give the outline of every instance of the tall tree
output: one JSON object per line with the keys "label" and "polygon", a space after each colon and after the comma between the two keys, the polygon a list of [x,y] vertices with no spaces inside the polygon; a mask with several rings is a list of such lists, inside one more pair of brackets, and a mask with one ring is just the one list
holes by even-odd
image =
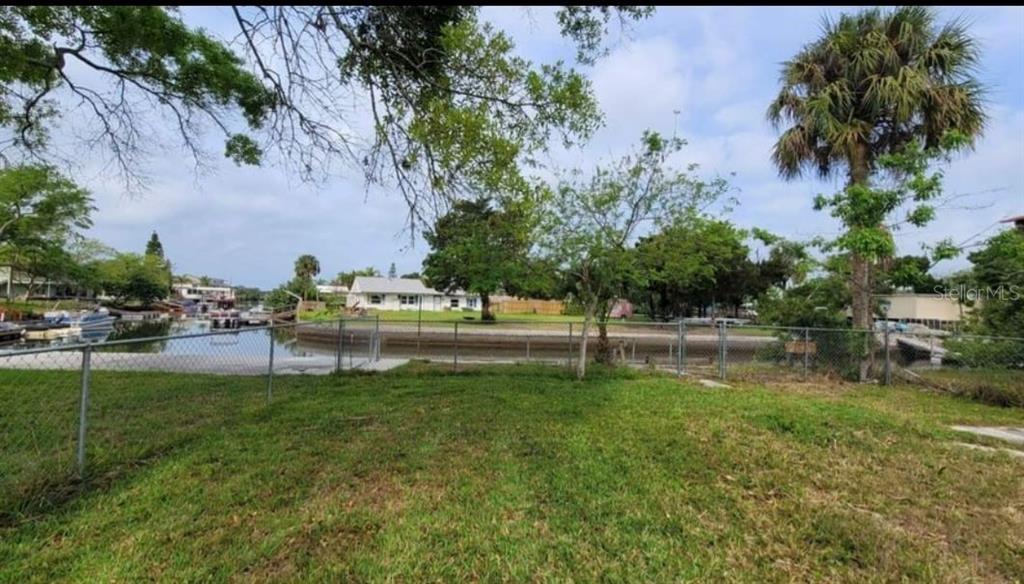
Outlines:
{"label": "tall tree", "polygon": [[145,255],[150,256],[159,260],[163,263],[167,281],[168,287],[172,286],[173,280],[173,272],[171,262],[165,257],[163,247],[156,232],[157,231],[153,231],[150,238],[147,242],[145,250]]}
{"label": "tall tree", "polygon": [[307,299],[310,289],[316,294],[316,289],[312,279],[320,273],[320,264],[316,257],[310,254],[303,254],[295,261],[294,270],[296,280],[300,280],[305,283],[302,287],[302,295],[304,300]]}
{"label": "tall tree", "polygon": [[553,263],[565,274],[570,298],[583,306],[584,320],[576,370],[578,379],[585,377],[589,335],[596,321],[599,331],[598,358],[604,360],[608,357],[607,319],[616,299],[624,295],[628,285],[639,277],[636,253],[631,248],[641,226],[672,221],[681,214],[696,212],[718,199],[728,186],[722,178],[706,183],[693,178],[689,174],[675,170],[668,159],[682,148],[684,142],[678,138],[667,139],[654,132],[645,132],[638,149],[614,163],[598,167],[588,179],[577,173],[562,180],[543,215],[541,234],[542,246]]}
{"label": "tall tree", "polygon": [[155,256],[126,253],[120,253],[109,259],[100,261],[96,265],[100,288],[107,294],[112,295],[117,303],[135,301],[145,305],[167,297],[170,290],[167,282],[164,262]]}
{"label": "tall tree", "polygon": [[1024,338],[1024,230],[1010,228],[987,240],[982,248],[971,253],[968,257],[972,264],[971,275],[972,286],[979,290],[982,300],[977,311],[979,319],[977,328],[987,334]]}
{"label": "tall tree", "polygon": [[[872,327],[871,289],[871,246],[878,247],[880,224],[865,224],[860,212],[879,196],[869,189],[883,155],[898,153],[913,143],[923,150],[939,148],[944,136],[953,131],[964,137],[963,146],[970,145],[981,134],[985,120],[982,88],[973,75],[979,57],[976,43],[959,20],[939,26],[934,10],[922,7],[902,7],[891,10],[869,9],[825,23],[821,38],[807,45],[782,67],[781,90],[768,109],[768,118],[777,126],[788,125],[773,148],[772,158],[783,177],[791,179],[810,169],[825,177],[844,170],[852,209],[841,217],[860,244],[852,246],[851,290],[854,327]],[[861,376],[868,373],[866,361]]]}
{"label": "tall tree", "polygon": [[95,209],[89,193],[51,167],[32,165],[22,165],[0,169],[0,245],[29,245],[35,242],[45,241],[61,243],[78,230],[91,227],[91,214]]}
{"label": "tall tree", "polygon": [[723,292],[742,282],[742,278],[730,278],[729,274],[748,263],[749,248],[743,243],[746,233],[727,221],[696,215],[686,215],[678,218],[652,235],[640,239],[636,247],[639,267],[643,276],[640,285],[633,288],[632,299],[645,306],[650,317],[665,319],[688,315],[694,310],[701,311],[708,305],[726,300]]}
{"label": "tall tree", "polygon": [[146,245],[145,252],[146,255],[151,255],[164,260],[164,252],[162,244],[160,241],[157,233],[153,231]]}
{"label": "tall tree", "polygon": [[428,284],[437,289],[451,292],[460,289],[479,294],[481,298],[481,319],[494,320],[489,297],[500,289],[512,293],[522,288],[527,274],[527,264],[534,218],[531,203],[510,200],[497,204],[490,198],[483,197],[474,200],[457,202],[449,212],[440,218],[430,230],[424,232],[424,238],[432,249],[423,261],[423,272]]}

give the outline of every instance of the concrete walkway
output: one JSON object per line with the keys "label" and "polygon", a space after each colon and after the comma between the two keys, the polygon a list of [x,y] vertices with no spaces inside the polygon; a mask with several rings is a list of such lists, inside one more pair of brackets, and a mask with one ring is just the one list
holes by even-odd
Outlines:
{"label": "concrete walkway", "polygon": [[1024,427],[1011,427],[1007,426],[999,427],[975,426],[955,425],[950,427],[956,431],[972,433],[972,434],[999,439],[1013,444],[1024,445]]}
{"label": "concrete walkway", "polygon": [[[148,371],[234,375],[265,375],[268,370],[268,359],[264,356],[235,356],[177,355],[154,353],[132,353],[94,352],[91,356],[91,369],[99,371]],[[82,364],[81,352],[52,352],[0,357],[0,369],[39,370],[79,370]],[[274,359],[274,374],[308,374],[321,375],[333,372],[337,364],[334,356],[279,356]],[[406,364],[408,359],[382,359],[372,362],[364,357],[351,360],[347,358],[342,363],[342,370],[354,369],[384,371]]]}

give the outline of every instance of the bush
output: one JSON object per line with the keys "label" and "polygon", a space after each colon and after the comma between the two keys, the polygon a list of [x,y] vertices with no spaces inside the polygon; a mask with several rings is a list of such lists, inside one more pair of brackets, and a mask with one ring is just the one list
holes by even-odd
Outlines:
{"label": "bush", "polygon": [[1024,369],[1024,340],[1018,339],[1008,339],[969,337],[964,337],[946,340],[945,345],[947,352],[944,362],[949,365],[973,368]]}

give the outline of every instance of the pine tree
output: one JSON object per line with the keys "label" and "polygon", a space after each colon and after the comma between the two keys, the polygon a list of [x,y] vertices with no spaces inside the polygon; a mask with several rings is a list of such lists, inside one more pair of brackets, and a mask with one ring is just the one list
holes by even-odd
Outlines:
{"label": "pine tree", "polygon": [[162,259],[164,258],[164,253],[162,245],[156,232],[154,231],[146,245],[145,254],[148,255],[156,256]]}
{"label": "pine tree", "polygon": [[395,263],[391,262],[388,272],[388,278],[393,279],[397,277],[397,269]]}

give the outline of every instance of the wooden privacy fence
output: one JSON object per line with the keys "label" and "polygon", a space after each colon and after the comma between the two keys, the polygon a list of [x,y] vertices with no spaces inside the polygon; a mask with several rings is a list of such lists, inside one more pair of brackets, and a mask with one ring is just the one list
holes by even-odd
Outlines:
{"label": "wooden privacy fence", "polygon": [[557,315],[562,314],[564,309],[564,303],[556,300],[534,300],[530,299],[520,300],[503,300],[493,304],[493,312],[501,314],[534,314]]}

